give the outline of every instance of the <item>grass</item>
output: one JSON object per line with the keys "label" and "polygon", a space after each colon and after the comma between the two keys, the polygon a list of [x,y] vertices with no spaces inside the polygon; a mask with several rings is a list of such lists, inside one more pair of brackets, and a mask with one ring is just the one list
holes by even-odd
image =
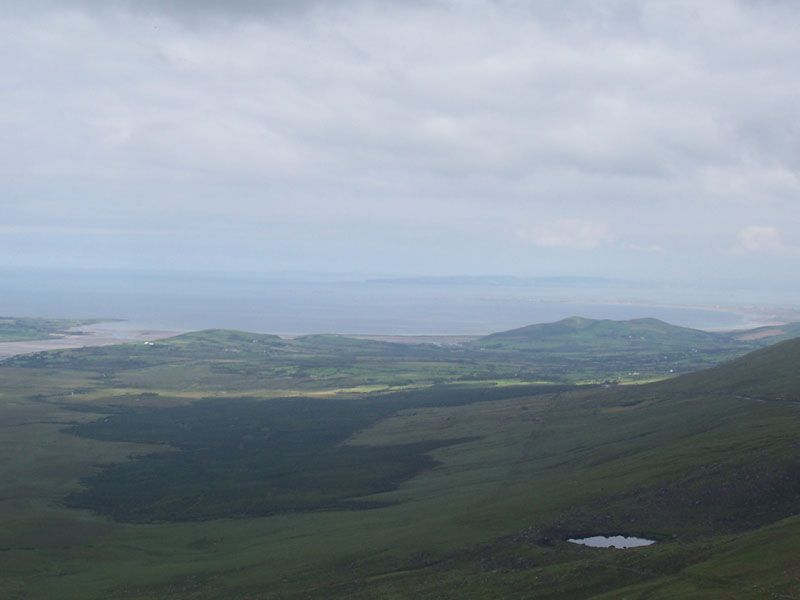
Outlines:
{"label": "grass", "polygon": [[506,381],[568,383],[598,383],[606,381],[640,383],[713,366],[776,340],[776,336],[738,339],[746,335],[716,334],[672,326],[650,318],[622,322],[569,319],[558,323],[535,326],[488,336],[469,343],[445,346],[400,344],[326,335],[285,340],[275,336],[223,330],[196,332],[152,343],[41,353],[16,357],[3,363],[10,366],[90,372],[120,386],[202,390],[208,393],[239,393],[254,389],[273,390],[272,397],[298,390],[311,394],[373,386],[399,388],[420,387],[451,382],[471,383]]}
{"label": "grass", "polygon": [[62,319],[30,318],[0,317],[0,341],[16,341],[42,339],[59,337],[67,333],[70,329],[81,326],[95,324],[106,320],[104,319]]}
{"label": "grass", "polygon": [[[563,385],[524,385],[521,377],[461,380],[480,366],[472,354],[432,347],[398,349],[382,343],[313,338],[290,340],[215,330],[155,343],[69,351],[12,360],[0,367],[3,397],[0,403],[0,597],[85,599],[348,598],[648,598],[799,597],[800,573],[794,562],[800,539],[800,449],[797,444],[798,342],[781,343],[710,371],[648,385],[575,388]],[[641,534],[659,543],[627,552],[590,549],[565,542],[569,536],[606,533]]]}

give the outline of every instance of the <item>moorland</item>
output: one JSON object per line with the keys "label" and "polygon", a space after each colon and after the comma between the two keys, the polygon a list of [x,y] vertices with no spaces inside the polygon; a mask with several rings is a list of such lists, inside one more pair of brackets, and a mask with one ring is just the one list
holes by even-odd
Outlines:
{"label": "moorland", "polygon": [[[151,342],[20,355],[0,363],[3,462],[0,466],[0,595],[5,598],[211,599],[216,598],[800,598],[800,572],[794,559],[800,543],[800,447],[798,443],[800,330],[796,324],[741,332],[713,333],[677,327],[656,320],[598,321],[576,318],[499,333],[459,344],[399,344],[328,335],[294,338],[221,330],[202,331]],[[596,534],[640,535],[657,543],[625,551],[580,547],[567,539]]]}

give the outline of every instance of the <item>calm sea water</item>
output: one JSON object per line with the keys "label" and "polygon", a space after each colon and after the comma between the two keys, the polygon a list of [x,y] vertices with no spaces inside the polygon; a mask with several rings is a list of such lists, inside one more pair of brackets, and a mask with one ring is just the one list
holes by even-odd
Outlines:
{"label": "calm sea water", "polygon": [[361,279],[325,281],[279,280],[269,277],[156,273],[86,272],[34,272],[12,271],[4,273],[0,287],[0,316],[107,317],[126,319],[128,327],[190,330],[216,327],[283,334],[332,333],[393,334],[483,334],[577,315],[590,318],[626,319],[652,316],[677,325],[707,329],[739,328],[758,324],[760,313],[736,308],[743,302],[752,301],[733,292],[685,292],[683,298],[673,289],[635,284],[597,283],[454,284],[442,285],[407,282],[377,282]]}

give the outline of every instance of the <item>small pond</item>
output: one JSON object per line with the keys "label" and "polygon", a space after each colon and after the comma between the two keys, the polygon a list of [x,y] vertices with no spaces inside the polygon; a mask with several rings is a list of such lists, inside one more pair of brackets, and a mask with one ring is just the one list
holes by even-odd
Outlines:
{"label": "small pond", "polygon": [[621,549],[651,545],[656,541],[642,538],[633,537],[619,536],[596,536],[578,539],[569,539],[568,541],[574,543],[599,548],[614,548]]}

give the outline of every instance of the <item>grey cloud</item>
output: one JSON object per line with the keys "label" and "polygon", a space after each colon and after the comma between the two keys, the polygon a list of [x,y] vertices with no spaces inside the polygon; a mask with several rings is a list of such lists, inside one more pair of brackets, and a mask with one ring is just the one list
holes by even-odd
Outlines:
{"label": "grey cloud", "polygon": [[[473,12],[454,16],[447,13],[356,14],[333,25],[312,20],[304,26],[313,32],[309,39],[304,29],[259,26],[227,32],[221,40],[208,42],[203,35],[181,32],[140,38],[140,47],[152,50],[151,62],[139,51],[139,69],[132,74],[143,84],[132,99],[162,112],[160,119],[173,125],[175,135],[198,153],[214,145],[214,124],[229,133],[227,156],[245,168],[249,162],[230,154],[231,147],[253,156],[253,145],[268,153],[255,161],[285,167],[279,156],[330,155],[330,147],[346,146],[358,155],[411,167],[441,165],[446,172],[482,169],[512,172],[557,165],[621,173],[663,175],[703,158],[728,162],[733,140],[774,149],[772,130],[791,148],[791,138],[776,126],[792,108],[785,104],[770,117],[754,94],[743,94],[751,82],[731,80],[741,74],[733,63],[720,73],[703,67],[681,47],[653,44],[649,38],[625,40],[602,28],[592,37],[584,38],[585,28],[568,19],[562,29],[550,31],[535,19],[516,23],[485,4],[477,12],[491,16],[480,31],[473,28]],[[155,159],[164,162],[170,128],[155,122],[156,139],[150,139],[144,126],[135,131],[141,143],[153,145]],[[113,59],[115,40],[108,39],[106,49]],[[122,57],[120,76],[133,64]],[[109,64],[109,81],[113,90],[115,65]]]}
{"label": "grey cloud", "polygon": [[[322,0],[111,0],[28,0],[23,2],[9,2],[9,12],[19,14],[30,14],[43,11],[78,11],[98,15],[120,13],[153,18],[162,17],[193,26],[219,26],[226,22],[233,23],[249,20],[277,20],[301,18],[313,12],[335,12],[363,5],[375,4],[374,0],[340,0],[333,2]],[[390,0],[409,6],[421,6],[434,4],[434,2],[423,0]]]}
{"label": "grey cloud", "polygon": [[[590,247],[560,230],[548,239],[553,223],[607,223],[614,236],[587,229],[583,238],[602,237],[597,249],[661,247],[666,261],[677,245],[730,248],[760,210],[768,223],[779,215],[794,223],[800,164],[798,99],[800,15],[790,4],[745,2],[525,2],[514,0],[427,3],[415,2],[136,2],[38,2],[8,13],[0,24],[0,72],[7,92],[0,101],[0,167],[7,182],[12,175],[34,206],[7,227],[50,227],[44,216],[56,214],[76,227],[150,226],[155,211],[169,222],[191,221],[196,229],[255,240],[258,230],[307,229],[326,239],[360,226],[411,238],[420,222],[453,240],[482,236],[510,249],[518,241],[520,255],[508,261],[521,266],[531,247],[516,238],[519,230],[537,233],[535,239],[573,240],[561,246]],[[8,204],[18,197],[8,182],[0,187]],[[533,244],[549,252],[560,244]]]}

